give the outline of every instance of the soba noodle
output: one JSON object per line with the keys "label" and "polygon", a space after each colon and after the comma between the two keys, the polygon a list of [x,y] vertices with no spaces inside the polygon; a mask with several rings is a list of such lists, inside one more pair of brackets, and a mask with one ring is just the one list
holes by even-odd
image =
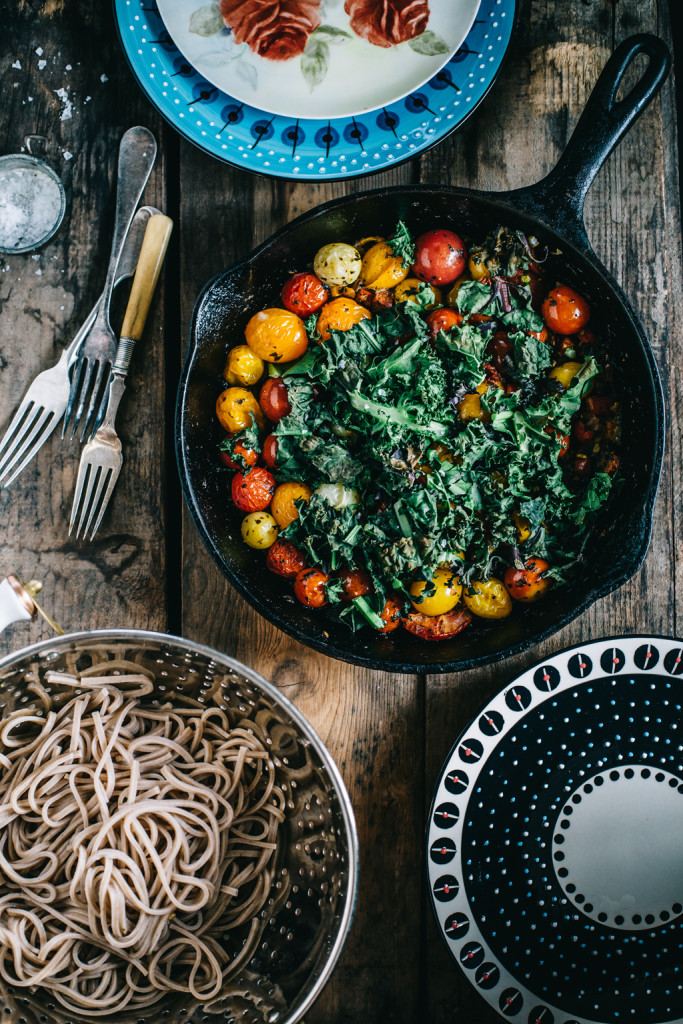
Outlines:
{"label": "soba noodle", "polygon": [[[147,1007],[172,990],[203,1001],[216,997],[224,982],[252,958],[264,924],[259,914],[269,897],[277,863],[279,826],[284,819],[285,795],[276,780],[273,760],[250,720],[231,725],[225,712],[214,706],[153,703],[144,699],[154,689],[151,674],[134,663],[107,661],[76,676],[52,673],[30,683],[37,705],[12,712],[0,724],[0,975],[11,986],[43,986],[70,1012],[105,1015]],[[220,940],[235,928],[245,942],[231,959]],[[66,686],[66,698],[54,701],[50,693]]]}

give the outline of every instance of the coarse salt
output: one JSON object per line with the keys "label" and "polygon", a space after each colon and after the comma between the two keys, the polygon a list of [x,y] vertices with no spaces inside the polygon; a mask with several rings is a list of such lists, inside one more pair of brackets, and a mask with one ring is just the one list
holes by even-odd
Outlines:
{"label": "coarse salt", "polygon": [[0,247],[7,251],[28,249],[41,243],[59,221],[62,210],[62,195],[58,183],[37,167],[10,167],[5,169],[0,164]]}

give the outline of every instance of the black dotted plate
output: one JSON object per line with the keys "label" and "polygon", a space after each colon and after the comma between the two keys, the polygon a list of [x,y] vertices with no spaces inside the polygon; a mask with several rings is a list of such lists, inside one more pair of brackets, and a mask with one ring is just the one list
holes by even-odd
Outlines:
{"label": "black dotted plate", "polygon": [[683,1024],[683,679],[683,640],[625,636],[589,644],[563,652],[525,673],[499,693],[458,739],[442,771],[431,810],[427,854],[433,909],[452,955],[482,996],[504,1016],[528,1024],[620,1024],[624,1021]]}

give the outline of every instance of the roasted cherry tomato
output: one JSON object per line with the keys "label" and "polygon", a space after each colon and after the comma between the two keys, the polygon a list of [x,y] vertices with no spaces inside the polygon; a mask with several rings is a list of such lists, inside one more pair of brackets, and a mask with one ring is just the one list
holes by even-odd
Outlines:
{"label": "roasted cherry tomato", "polygon": [[241,511],[250,512],[257,512],[265,510],[270,504],[275,492],[275,480],[269,471],[260,467],[254,467],[245,473],[239,472],[233,477],[231,490],[233,502]]}
{"label": "roasted cherry tomato", "polygon": [[250,547],[262,550],[270,547],[277,541],[278,529],[274,519],[269,513],[262,511],[251,513],[244,517],[241,526],[241,534],[244,541]]}
{"label": "roasted cherry tomato", "polygon": [[[416,611],[428,616],[438,616],[451,610],[458,602],[462,593],[462,586],[458,579],[456,570],[449,568],[439,568],[434,573],[431,581],[435,590],[430,596],[426,596],[421,601],[415,600],[411,602]],[[418,580],[411,584],[409,589],[412,598],[419,598],[429,583],[423,580]]]}
{"label": "roasted cherry tomato", "polygon": [[447,307],[442,308],[431,311],[425,319],[428,326],[431,337],[435,339],[440,330],[447,332],[453,327],[458,326],[462,323],[463,317],[459,312]]}
{"label": "roasted cherry tomato", "polygon": [[364,596],[373,592],[373,587],[370,579],[366,572],[360,569],[346,569],[339,572],[339,577],[341,584],[343,597],[347,600],[351,600],[358,597]]}
{"label": "roasted cherry tomato", "polygon": [[[234,453],[240,456],[248,466],[254,466],[258,460],[258,453],[253,449],[248,449],[238,441],[234,448]],[[234,460],[227,450],[219,449],[219,454],[222,461],[226,467],[236,470],[243,470],[244,466]]]}
{"label": "roasted cherry tomato", "polygon": [[298,482],[287,482],[278,486],[273,494],[271,512],[280,528],[284,528],[299,517],[299,511],[295,503],[298,500],[309,501],[312,493],[311,489],[307,484]]}
{"label": "roasted cherry tomato", "polygon": [[580,331],[588,323],[590,316],[590,310],[588,304],[578,293],[568,286],[560,285],[550,291],[542,306],[542,313],[547,325],[551,330],[563,335],[572,335]]}
{"label": "roasted cherry tomato", "polygon": [[550,581],[541,574],[549,569],[549,563],[544,559],[533,557],[527,560],[525,568],[521,569],[510,567],[505,571],[504,582],[511,597],[518,601],[525,602],[533,602],[542,596],[550,588]]}
{"label": "roasted cherry tomato", "polygon": [[222,392],[216,403],[216,413],[221,426],[229,433],[236,433],[252,425],[252,418],[260,428],[264,426],[264,419],[261,409],[252,393],[243,388],[231,387]]}
{"label": "roasted cherry tomato", "polygon": [[557,380],[565,390],[569,388],[574,378],[581,368],[583,364],[575,361],[570,361],[558,365],[552,368],[548,375],[552,379]]}
{"label": "roasted cherry tomato", "polygon": [[523,516],[519,511],[514,511],[512,514],[512,518],[515,525],[518,543],[525,543],[531,535],[530,523],[527,517]]}
{"label": "roasted cherry tomato", "polygon": [[266,564],[269,570],[288,579],[292,579],[306,568],[306,561],[302,553],[289,541],[285,539],[278,539],[269,549],[266,558]]}
{"label": "roasted cherry tomato", "polygon": [[305,317],[319,310],[329,298],[329,292],[316,275],[311,272],[302,272],[293,275],[284,286],[282,290],[282,302],[286,309],[300,316]]}
{"label": "roasted cherry tomato", "polygon": [[269,378],[262,386],[259,397],[259,404],[266,417],[272,422],[277,423],[281,419],[291,413],[292,409],[288,399],[287,386],[281,378]]}
{"label": "roasted cherry tomato", "polygon": [[271,469],[275,467],[277,458],[278,440],[276,436],[272,434],[270,434],[263,443],[263,448],[262,453],[263,459],[267,466]]}
{"label": "roasted cherry tomato", "polygon": [[380,618],[385,622],[385,626],[377,632],[384,633],[389,633],[396,629],[401,624],[402,607],[400,602],[395,598],[389,597],[386,602],[383,609],[380,613]]}
{"label": "roasted cherry tomato", "polygon": [[466,627],[472,620],[472,615],[465,607],[461,606],[443,614],[436,616],[430,616],[414,611],[409,613],[402,621],[404,628],[413,634],[425,640],[432,641],[448,640],[456,635]]}
{"label": "roasted cherry tomato", "polygon": [[546,426],[545,432],[551,436],[555,436],[559,442],[560,448],[558,454],[558,458],[563,457],[567,452],[569,445],[569,436],[561,434],[561,432],[550,426]]}
{"label": "roasted cherry tomato", "polygon": [[468,609],[475,615],[482,618],[491,619],[503,618],[509,615],[512,609],[512,600],[502,581],[491,576],[487,581],[474,581],[471,585],[470,592],[465,590],[463,599]]}
{"label": "roasted cherry tomato", "polygon": [[439,288],[416,277],[406,277],[394,290],[394,299],[396,303],[410,302],[421,303],[424,309],[431,309],[442,304],[442,296]]}
{"label": "roasted cherry tomato", "polygon": [[404,267],[402,260],[396,256],[387,241],[380,241],[367,250],[363,257],[360,278],[360,284],[373,289],[390,289],[405,279],[408,275],[408,269]]}
{"label": "roasted cherry tomato", "polygon": [[302,571],[297,574],[294,585],[295,594],[301,603],[311,608],[318,608],[327,604],[326,585],[329,581],[329,577],[319,569],[311,568]]}
{"label": "roasted cherry tomato", "polygon": [[608,414],[615,401],[608,396],[589,396],[584,400],[584,404],[589,413],[597,417],[602,417]]}
{"label": "roasted cherry tomato", "polygon": [[317,321],[317,327],[321,341],[327,341],[331,337],[330,330],[346,331],[356,324],[365,319],[370,318],[371,314],[368,310],[352,299],[344,297],[339,297],[329,302],[322,308]]}
{"label": "roasted cherry tomato", "polygon": [[224,377],[230,385],[248,387],[257,383],[263,375],[265,367],[263,360],[252,351],[247,344],[235,346],[229,353],[224,372]]}
{"label": "roasted cherry tomato", "polygon": [[582,420],[576,420],[572,425],[572,433],[581,444],[589,442],[595,437],[595,431],[586,427]]}
{"label": "roasted cherry tomato", "polygon": [[425,233],[418,238],[415,245],[415,261],[411,272],[421,279],[435,285],[445,285],[454,282],[463,272],[466,262],[466,254],[465,247],[460,237],[450,230],[437,229]]}
{"label": "roasted cherry tomato", "polygon": [[359,277],[361,270],[361,255],[355,248],[347,243],[338,242],[328,244],[320,248],[314,257],[314,270],[319,279],[327,286],[345,287],[354,283]]}
{"label": "roasted cherry tomato", "polygon": [[250,349],[264,361],[276,363],[292,361],[299,358],[307,351],[308,339],[303,322],[299,316],[286,309],[276,308],[268,308],[253,315],[248,322],[245,332],[245,338]]}

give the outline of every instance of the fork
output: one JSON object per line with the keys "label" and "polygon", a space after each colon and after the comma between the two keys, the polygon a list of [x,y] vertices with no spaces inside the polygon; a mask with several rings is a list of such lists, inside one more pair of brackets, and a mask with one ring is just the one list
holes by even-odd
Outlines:
{"label": "fork", "polygon": [[128,369],[135,344],[141,337],[172,229],[172,220],[161,213],[149,218],[125,315],[120,338],[113,364],[106,411],[102,424],[82,451],[69,526],[69,536],[76,525],[76,537],[86,537],[91,527],[90,540],[94,538],[107,506],[120,472],[123,460],[121,442],[115,430],[115,418],[124,390]]}
{"label": "fork", "polygon": [[109,311],[116,270],[125,237],[155,160],[157,148],[155,138],[148,129],[137,125],[124,133],[119,149],[116,210],[110,260],[101,303],[96,320],[81,350],[71,376],[71,385],[62,430],[62,438],[66,435],[70,417],[74,413],[70,438],[73,439],[85,412],[81,440],[97,428],[105,408],[112,361],[116,353],[117,341],[109,320]]}
{"label": "fork", "polygon": [[[0,442],[0,484],[5,487],[9,486],[25,467],[52,433],[66,409],[70,389],[69,369],[90,329],[95,321],[102,297],[100,297],[68,347],[64,349],[58,362],[53,366],[38,374],[31,384]],[[150,216],[160,212],[152,207],[142,207],[136,213],[127,236],[117,271],[115,285],[134,274],[145,226]]]}

